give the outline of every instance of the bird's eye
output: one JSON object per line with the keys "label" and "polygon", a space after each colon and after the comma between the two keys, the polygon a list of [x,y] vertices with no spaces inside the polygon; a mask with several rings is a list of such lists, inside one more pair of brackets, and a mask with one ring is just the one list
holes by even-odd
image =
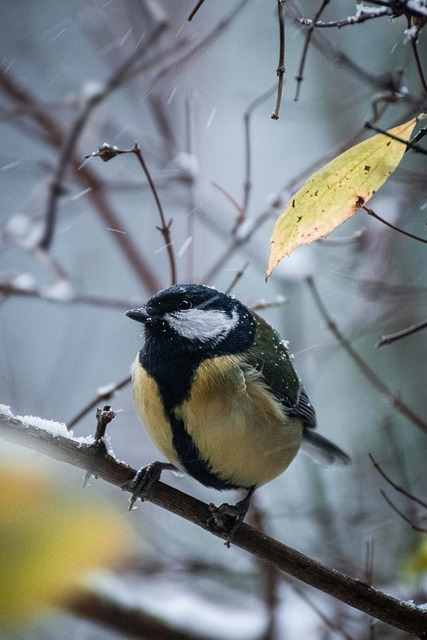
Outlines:
{"label": "bird's eye", "polygon": [[192,304],[190,300],[186,299],[181,299],[178,304],[178,308],[181,310],[187,310],[191,308],[192,308]]}

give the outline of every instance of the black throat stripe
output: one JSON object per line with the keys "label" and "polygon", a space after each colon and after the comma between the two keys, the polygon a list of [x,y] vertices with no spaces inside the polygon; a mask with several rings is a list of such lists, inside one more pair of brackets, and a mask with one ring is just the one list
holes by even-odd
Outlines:
{"label": "black throat stripe", "polygon": [[[212,471],[208,463],[202,456],[192,437],[188,433],[185,427],[184,421],[176,416],[175,409],[189,398],[194,376],[201,359],[182,359],[179,365],[151,358],[146,352],[141,352],[139,357],[141,365],[156,382],[162,399],[163,405],[171,427],[173,445],[179,460],[182,466],[190,476],[194,478],[202,484],[219,490],[236,489],[240,488],[224,480]],[[207,423],[206,428],[210,428]]]}

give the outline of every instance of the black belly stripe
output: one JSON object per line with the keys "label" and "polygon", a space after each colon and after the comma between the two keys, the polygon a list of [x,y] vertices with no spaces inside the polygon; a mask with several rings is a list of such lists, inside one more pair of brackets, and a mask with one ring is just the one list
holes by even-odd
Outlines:
{"label": "black belly stripe", "polygon": [[173,445],[181,465],[189,475],[204,485],[219,490],[237,489],[241,488],[221,478],[211,470],[209,464],[202,456],[192,437],[185,428],[184,420],[177,418],[174,410],[190,397],[192,384],[198,367],[202,359],[200,356],[192,359],[183,358],[174,362],[172,367],[170,362],[162,359],[152,358],[152,354],[142,350],[139,355],[140,365],[157,381],[159,392],[162,397],[163,405],[171,427]]}
{"label": "black belly stripe", "polygon": [[188,474],[205,486],[212,487],[218,490],[222,490],[237,489],[241,488],[221,478],[211,470],[207,461],[203,459],[194,441],[185,428],[183,421],[172,414],[170,420],[173,444],[181,464]]}

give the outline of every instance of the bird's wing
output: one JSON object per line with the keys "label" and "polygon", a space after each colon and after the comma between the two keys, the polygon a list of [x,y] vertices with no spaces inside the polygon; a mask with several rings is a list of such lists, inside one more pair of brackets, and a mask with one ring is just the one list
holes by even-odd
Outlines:
{"label": "bird's wing", "polygon": [[286,414],[301,417],[305,426],[312,428],[316,426],[316,417],[314,409],[292,363],[292,358],[285,344],[280,337],[265,320],[252,311],[254,317],[257,324],[257,331],[254,345],[248,349],[249,363],[262,373],[266,383],[274,394],[280,401]]}

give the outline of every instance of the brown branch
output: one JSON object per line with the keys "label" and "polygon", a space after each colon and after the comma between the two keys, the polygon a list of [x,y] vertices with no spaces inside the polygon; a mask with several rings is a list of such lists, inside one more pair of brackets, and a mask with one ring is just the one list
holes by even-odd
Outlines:
{"label": "brown branch", "polygon": [[99,392],[96,397],[91,401],[75,416],[67,423],[67,429],[70,430],[87,415],[97,407],[101,403],[107,402],[113,398],[116,392],[127,386],[131,381],[131,376],[130,375],[113,385],[109,385],[106,390]]}
{"label": "brown branch", "polygon": [[128,299],[113,297],[102,296],[80,292],[75,290],[72,282],[67,280],[64,283],[70,287],[70,295],[62,297],[61,296],[49,291],[50,287],[42,287],[35,284],[32,288],[19,285],[19,276],[8,278],[2,278],[0,275],[0,295],[5,297],[9,296],[35,298],[58,304],[81,304],[112,309],[125,310],[135,306],[135,299]]}
{"label": "brown branch", "polygon": [[315,24],[319,19],[323,12],[326,8],[330,2],[330,0],[323,0],[322,4],[316,13],[312,20],[312,24],[308,25],[308,31],[306,36],[298,70],[297,75],[295,78],[297,82],[296,92],[293,100],[298,101],[302,82],[304,77],[303,75],[307,57],[308,51],[313,34]]}
{"label": "brown branch", "polygon": [[252,169],[252,155],[251,146],[250,123],[253,111],[261,104],[269,98],[276,88],[276,83],[269,88],[269,89],[252,101],[245,111],[243,116],[244,122],[245,144],[245,179],[243,185],[243,204],[241,208],[242,212],[241,218],[242,222],[245,218],[248,210],[250,195],[252,187],[251,177]]}
{"label": "brown branch", "polygon": [[413,2],[409,0],[369,0],[371,4],[385,7],[389,7],[392,11],[394,15],[401,15],[403,14],[417,18],[427,18],[427,7],[423,7],[421,3]]}
{"label": "brown branch", "polygon": [[232,290],[233,290],[237,283],[243,276],[245,271],[249,265],[249,262],[246,262],[243,266],[235,275],[232,281],[225,291],[226,294],[230,294]]}
{"label": "brown branch", "polygon": [[[339,49],[324,36],[320,30],[316,30],[312,38],[312,42],[319,52],[336,67],[343,67],[352,75],[366,84],[372,86],[377,90],[390,90],[389,74],[374,75],[354,62],[354,59],[348,55],[343,50]],[[423,109],[423,101],[417,96],[413,96],[409,93],[401,98],[403,101],[411,105],[410,118],[413,113]],[[291,19],[300,26],[300,15],[297,9],[291,5],[288,6],[287,13]]]}
{"label": "brown branch", "polygon": [[198,0],[197,4],[195,6],[187,18],[187,21],[191,22],[193,18],[204,2],[206,0]]}
{"label": "brown branch", "polygon": [[[126,233],[120,220],[111,206],[110,201],[105,195],[101,181],[86,165],[82,167],[80,159],[73,157],[71,162],[77,179],[88,191],[87,196],[91,201],[97,213],[102,219],[107,228],[120,229],[124,232],[114,234],[114,238],[140,282],[153,293],[161,287],[157,276],[143,257],[133,240],[131,234]],[[33,119],[42,132],[45,141],[55,149],[61,148],[63,139],[63,133],[57,122],[45,112],[36,108]],[[8,96],[20,105],[37,105],[36,101],[31,94],[16,83],[9,74],[0,74],[0,85]]]}
{"label": "brown branch", "polygon": [[64,193],[63,183],[66,171],[72,159],[76,146],[93,110],[104,100],[125,83],[128,78],[127,74],[138,59],[144,55],[160,36],[166,27],[166,22],[160,22],[143,46],[138,48],[116,69],[100,91],[96,92],[88,99],[81,112],[76,118],[62,147],[57,167],[51,184],[46,215],[46,225],[44,235],[40,242],[40,248],[48,250],[53,240],[57,211],[58,198]]}
{"label": "brown branch", "polygon": [[358,9],[356,14],[345,19],[327,22],[319,21],[313,22],[313,20],[304,18],[300,19],[300,23],[304,26],[319,28],[341,28],[345,26],[356,24],[361,24],[364,22],[369,20],[391,15],[391,11],[386,8],[375,13],[364,10],[363,7],[359,9],[362,5],[358,5]]}
{"label": "brown branch", "polygon": [[[394,627],[416,635],[421,639],[427,638],[427,611],[412,604],[407,604],[344,574],[321,564],[299,552],[275,540],[244,523],[237,532],[232,543],[279,570],[289,574],[355,608]],[[72,439],[46,431],[20,419],[6,414],[0,414],[0,431],[3,438],[30,448],[88,471],[92,474],[122,489],[135,476],[135,470],[107,455],[100,455],[96,447],[82,444]],[[181,517],[206,530],[210,512],[207,505],[161,482],[156,482],[150,491],[147,500]],[[215,529],[210,532],[226,541],[228,533],[224,530]]]}
{"label": "brown branch", "polygon": [[[375,131],[403,144],[407,147],[407,150],[411,149],[416,152],[427,154],[427,150],[419,146],[416,142],[421,138],[416,136],[412,140],[408,141],[401,138],[392,134],[388,131],[380,128],[376,126],[369,122],[364,123],[365,128]],[[423,137],[427,132],[427,128],[423,128]]]}
{"label": "brown branch", "polygon": [[363,374],[380,393],[390,402],[393,407],[408,419],[423,432],[427,434],[427,423],[413,411],[410,407],[394,394],[382,380],[368,365],[354,349],[338,328],[336,324],[329,315],[317,290],[312,277],[307,277],[307,282],[313,296],[315,303],[326,322],[328,328],[336,338],[339,343],[349,355]]}
{"label": "brown branch", "polygon": [[410,525],[411,529],[417,532],[423,533],[427,533],[427,529],[413,522],[411,518],[410,518],[397,507],[387,495],[384,490],[379,491],[386,502],[399,517],[403,519],[406,523]]}
{"label": "brown branch", "polygon": [[362,208],[371,216],[375,218],[390,228],[406,236],[416,240],[423,243],[427,244],[427,240],[404,230],[394,225],[381,217],[377,214],[370,208],[363,206]]}
{"label": "brown branch", "polygon": [[214,640],[212,636],[198,633],[195,635],[188,631],[181,631],[163,621],[159,616],[155,616],[143,610],[141,606],[124,606],[119,600],[105,594],[99,594],[88,588],[80,587],[60,603],[62,608],[81,619],[89,620],[105,628],[110,636],[111,630],[117,630],[121,637],[149,640],[194,640]]}
{"label": "brown branch", "polygon": [[283,89],[283,83],[285,71],[285,24],[284,26],[285,14],[284,10],[286,0],[277,0],[279,28],[279,62],[276,71],[278,78],[277,94],[275,107],[271,117],[274,121],[279,119],[279,114]]}
{"label": "brown branch", "polygon": [[426,79],[421,62],[418,49],[418,34],[420,30],[418,28],[417,34],[410,37],[412,47],[417,68],[423,90],[425,95],[427,95],[427,84]]}
{"label": "brown branch", "polygon": [[427,503],[418,498],[408,491],[403,487],[394,482],[384,471],[371,454],[368,455],[374,467],[383,478],[396,492],[400,493],[412,501],[416,503],[420,506],[427,510]]}
{"label": "brown branch", "polygon": [[377,342],[376,346],[377,348],[385,345],[391,344],[420,330],[427,328],[427,321],[423,321],[394,333],[385,336],[381,336],[380,340]]}
{"label": "brown branch", "polygon": [[176,265],[174,252],[170,232],[172,221],[171,219],[167,224],[164,214],[162,206],[154,183],[143,156],[140,147],[136,141],[134,145],[131,149],[124,150],[113,147],[107,144],[103,144],[97,151],[86,157],[99,157],[104,161],[108,161],[119,155],[132,153],[136,156],[141,166],[146,177],[151,191],[155,200],[161,222],[161,226],[156,228],[161,232],[168,253],[171,275],[171,284],[176,284]]}

